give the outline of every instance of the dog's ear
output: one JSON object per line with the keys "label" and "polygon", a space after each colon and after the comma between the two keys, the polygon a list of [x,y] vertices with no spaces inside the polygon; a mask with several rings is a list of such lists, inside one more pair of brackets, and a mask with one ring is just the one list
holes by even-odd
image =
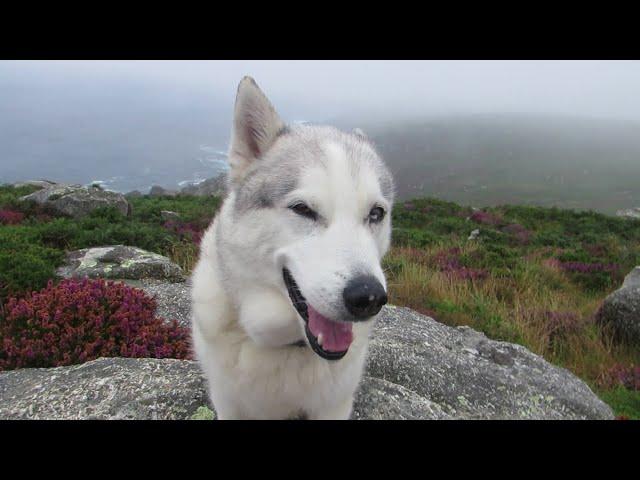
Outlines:
{"label": "dog's ear", "polygon": [[364,139],[368,139],[368,137],[362,129],[358,128],[354,128],[352,131],[353,134],[360,137]]}
{"label": "dog's ear", "polygon": [[285,126],[270,102],[251,77],[246,76],[241,81],[238,87],[235,105],[231,146],[229,161],[231,166],[230,179],[232,183],[239,183],[245,175],[247,169],[252,162],[262,156],[271,146]]}

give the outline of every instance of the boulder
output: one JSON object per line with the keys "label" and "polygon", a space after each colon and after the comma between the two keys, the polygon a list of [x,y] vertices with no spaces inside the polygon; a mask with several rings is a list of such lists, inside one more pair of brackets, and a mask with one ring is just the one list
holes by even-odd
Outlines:
{"label": "boulder", "polygon": [[188,185],[181,189],[180,194],[200,196],[219,196],[223,197],[225,195],[227,186],[227,173],[223,173],[218,176],[203,181],[197,184]]}
{"label": "boulder", "polygon": [[57,184],[57,182],[52,181],[44,179],[39,180],[30,180],[13,184],[16,188],[24,186],[33,186],[41,188],[48,188]]}
{"label": "boulder", "polygon": [[[583,382],[564,369],[553,366],[521,346],[489,340],[483,335],[467,327],[451,328],[406,308],[386,306],[380,316],[373,334],[367,369],[357,392],[352,419],[613,419],[613,413]],[[184,360],[130,359],[97,359],[84,365],[46,369],[25,369],[0,373],[0,419],[21,418],[179,418],[211,418],[204,380],[196,363]]]}
{"label": "boulder", "polygon": [[400,385],[378,378],[365,375],[361,381],[356,396],[352,415],[352,419],[361,420],[434,420],[453,419],[439,405],[416,393]]}
{"label": "boulder", "polygon": [[190,418],[199,408],[207,403],[205,383],[195,362],[171,359],[102,358],[79,365],[44,369],[22,369],[0,373],[0,419],[158,419],[169,420]]}
{"label": "boulder", "polygon": [[80,218],[86,216],[95,209],[107,207],[115,207],[118,211],[124,215],[128,215],[130,210],[130,205],[126,199],[122,194],[93,187],[86,187],[79,185],[75,185],[55,184],[37,191],[29,195],[20,198],[23,201],[34,201],[40,204],[46,204],[52,206],[58,213],[70,216],[74,218]]}
{"label": "boulder", "polygon": [[167,257],[135,247],[120,245],[91,248],[73,251],[68,253],[64,265],[57,270],[58,276],[65,278],[79,278],[83,277],[113,279],[159,279],[171,282],[177,282],[184,281],[185,277],[181,268]]}
{"label": "boulder", "polygon": [[180,219],[180,215],[176,212],[166,210],[162,210],[160,213],[161,217],[162,220],[166,221],[170,220],[175,221],[179,221]]}
{"label": "boulder", "polygon": [[491,340],[482,334],[468,327],[448,327],[409,309],[387,306],[379,317],[371,343],[366,375],[399,385],[440,406],[442,410],[453,418],[472,419],[612,419],[612,410],[596,396],[585,383],[565,369],[553,365],[519,345]]}
{"label": "boulder", "polygon": [[634,219],[640,219],[640,207],[634,207],[636,208],[624,209],[619,210],[616,212],[616,216],[625,218]]}
{"label": "boulder", "polygon": [[602,325],[610,328],[616,337],[630,344],[640,345],[640,267],[635,267],[626,277],[620,289],[615,291],[606,297],[596,316],[598,322]]}
{"label": "boulder", "polygon": [[148,295],[156,300],[156,308],[155,315],[169,321],[175,319],[180,325],[190,328],[191,323],[191,302],[189,281],[172,283],[166,283],[166,281],[150,279],[144,279],[142,280],[125,280],[125,283],[145,291]]}

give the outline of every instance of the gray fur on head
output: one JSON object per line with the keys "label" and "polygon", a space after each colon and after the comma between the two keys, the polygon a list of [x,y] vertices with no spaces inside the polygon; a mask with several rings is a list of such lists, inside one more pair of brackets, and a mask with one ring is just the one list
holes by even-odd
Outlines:
{"label": "gray fur on head", "polygon": [[352,131],[353,134],[359,136],[363,138],[368,139],[368,137],[361,128],[354,128]]}
{"label": "gray fur on head", "polygon": [[323,146],[327,141],[335,142],[344,148],[352,175],[357,176],[365,163],[377,173],[382,193],[390,203],[394,199],[394,187],[392,177],[377,153],[370,139],[359,129],[346,133],[330,126],[285,125],[270,102],[251,77],[245,77],[239,84],[235,107],[231,148],[229,156],[230,167],[229,186],[237,192],[234,208],[238,213],[255,208],[270,208],[279,199],[297,188],[297,180],[303,169],[325,162]]}

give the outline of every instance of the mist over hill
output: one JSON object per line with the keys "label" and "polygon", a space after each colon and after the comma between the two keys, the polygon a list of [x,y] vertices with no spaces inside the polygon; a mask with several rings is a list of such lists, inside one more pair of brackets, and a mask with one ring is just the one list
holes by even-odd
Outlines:
{"label": "mist over hill", "polygon": [[245,75],[252,75],[285,121],[328,124],[346,128],[360,127],[373,137],[396,176],[400,198],[429,195],[476,206],[506,203],[553,205],[613,213],[616,209],[640,206],[640,62],[634,61],[153,61],[38,61],[0,61],[0,183],[39,178],[86,184],[100,180],[106,189],[147,191],[154,183],[170,189],[215,176],[227,168],[226,158],[237,82]]}
{"label": "mist over hill", "polygon": [[[277,107],[284,119],[292,123],[303,120],[334,125],[344,129],[360,127],[373,139],[395,175],[399,197],[431,196],[468,205],[525,204],[596,210],[607,213],[640,205],[640,122],[533,114],[458,114],[408,117],[395,112],[355,113],[347,117],[331,118],[318,110],[297,108],[283,101]],[[106,188],[124,192],[136,189],[146,192],[154,183],[172,189],[215,176],[227,168],[226,155],[231,127],[233,96],[205,95],[185,89],[172,91],[171,95],[145,85],[113,84],[104,92],[98,84],[86,83],[69,86],[67,79],[27,88],[15,79],[5,78],[0,85],[0,183],[40,178],[84,184],[100,180]]]}
{"label": "mist over hill", "polygon": [[522,114],[465,114],[417,119],[368,121],[354,117],[335,121],[343,128],[361,127],[371,137],[389,165],[396,179],[398,194],[401,199],[427,195],[474,206],[484,206],[510,203],[597,210],[608,213],[640,204],[640,123],[616,120]]}

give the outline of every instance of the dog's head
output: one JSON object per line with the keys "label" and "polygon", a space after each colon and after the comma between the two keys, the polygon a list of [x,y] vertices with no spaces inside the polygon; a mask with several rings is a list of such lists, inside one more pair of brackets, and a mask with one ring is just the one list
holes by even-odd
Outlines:
{"label": "dog's head", "polygon": [[297,317],[310,345],[317,354],[326,359],[339,359],[345,355],[354,338],[353,324],[372,320],[387,301],[386,282],[380,263],[390,244],[391,214],[394,192],[392,177],[367,137],[360,130],[344,133],[332,127],[286,126],[252,78],[244,77],[238,88],[230,153],[230,198],[233,203],[234,228],[225,234],[236,238],[234,253],[251,266],[252,284],[257,281],[279,290],[297,313]]}

